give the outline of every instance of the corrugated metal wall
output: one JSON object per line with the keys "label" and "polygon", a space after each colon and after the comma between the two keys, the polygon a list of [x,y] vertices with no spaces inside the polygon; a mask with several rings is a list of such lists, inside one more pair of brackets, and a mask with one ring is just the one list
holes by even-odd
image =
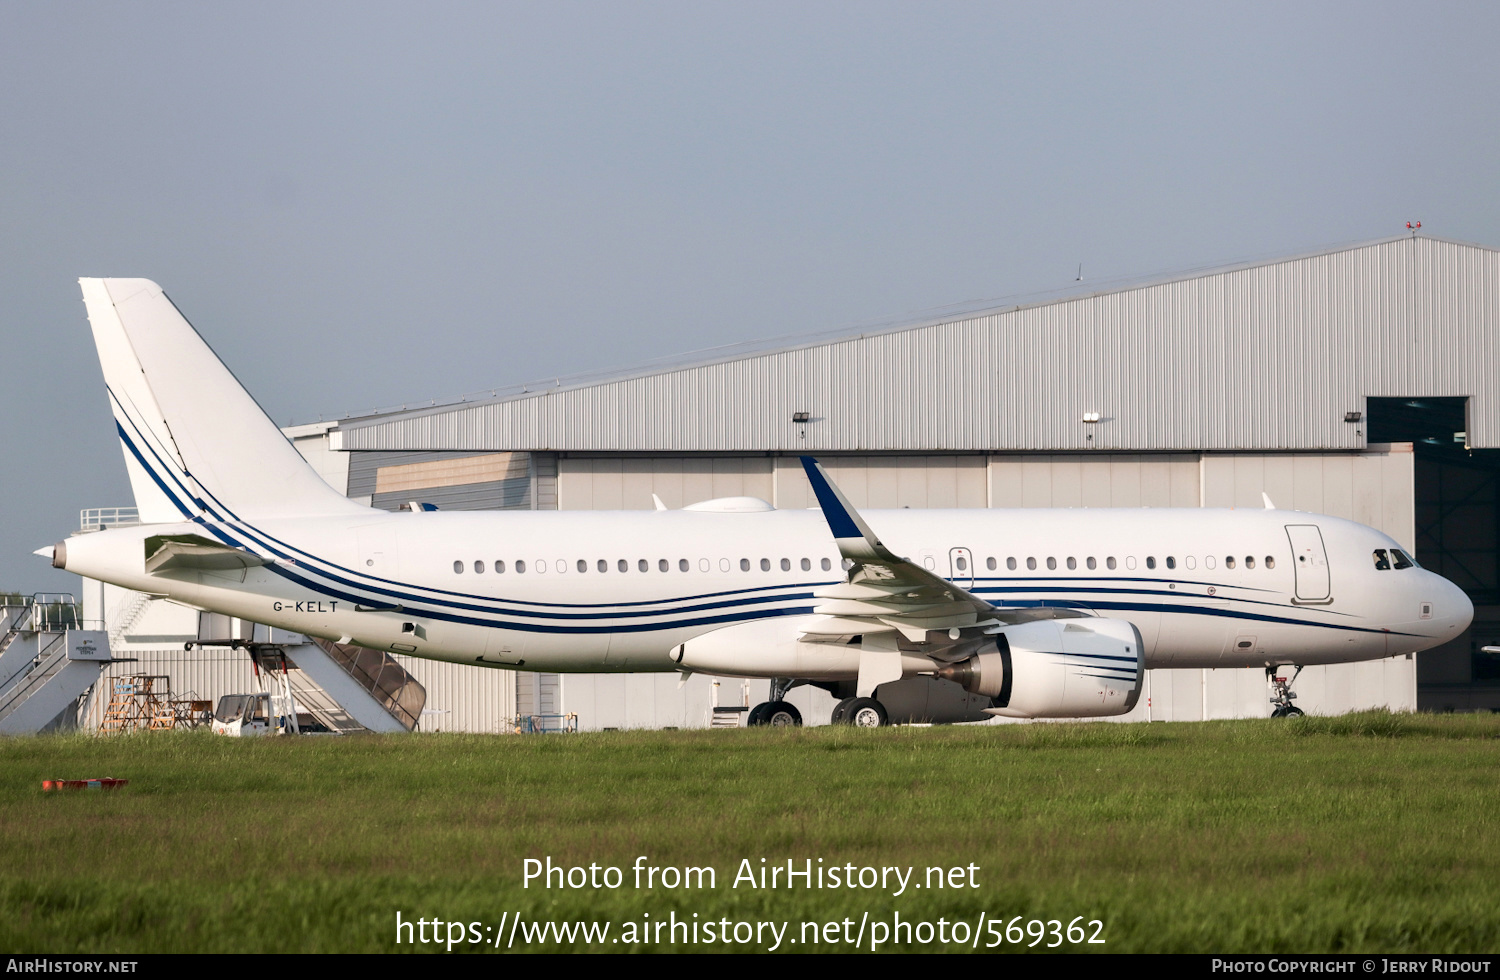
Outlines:
{"label": "corrugated metal wall", "polygon": [[[1344,422],[1344,412],[1362,410],[1365,396],[1471,395],[1470,444],[1480,448],[1500,445],[1500,400],[1490,396],[1500,325],[1500,251],[1418,236],[1099,294],[675,369],[491,402],[342,422],[334,433],[336,449],[527,449],[638,452],[776,452],[1359,449],[1364,444],[1363,426]],[[794,411],[812,415],[805,425],[790,421]],[[1095,425],[1080,421],[1085,412],[1101,413]]]}
{"label": "corrugated metal wall", "polygon": [[[367,502],[377,508],[392,511],[413,500],[435,504],[444,510],[481,510],[532,509],[533,481],[532,454],[521,452],[504,454],[503,465],[485,467],[480,479],[470,483],[435,473],[425,482],[412,469],[496,456],[465,451],[415,452],[360,452],[335,454],[349,457],[347,495]],[[402,480],[387,479],[393,471],[401,472]],[[401,488],[385,489],[393,483]]]}
{"label": "corrugated metal wall", "polygon": [[425,732],[472,732],[501,733],[509,731],[517,711],[516,700],[517,673],[510,671],[408,657],[397,654],[394,658],[426,688],[427,700],[418,728]]}

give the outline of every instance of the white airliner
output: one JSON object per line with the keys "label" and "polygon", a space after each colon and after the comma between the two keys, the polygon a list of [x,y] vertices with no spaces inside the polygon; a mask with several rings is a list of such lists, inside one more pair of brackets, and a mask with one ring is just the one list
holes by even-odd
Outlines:
{"label": "white airliner", "polygon": [[1472,603],[1454,584],[1421,568],[1387,535],[1344,519],[1271,509],[909,510],[857,512],[811,458],[802,460],[821,507],[805,511],[777,510],[753,497],[712,500],[669,512],[383,512],[349,500],[315,474],[155,283],[139,279],[82,279],[81,285],[142,525],[81,533],[40,552],[58,568],[195,607],[310,635],[438,660],[542,671],[680,671],[772,679],[771,699],[751,712],[754,724],[799,724],[784,692],[798,684],[815,684],[841,698],[832,720],[868,726],[915,719],[944,722],[1010,717],[1086,717],[1124,714],[1140,696],[1143,670],[1153,667],[1265,667],[1278,714],[1295,713],[1281,667],[1369,660],[1428,649],[1460,634],[1472,619]]}

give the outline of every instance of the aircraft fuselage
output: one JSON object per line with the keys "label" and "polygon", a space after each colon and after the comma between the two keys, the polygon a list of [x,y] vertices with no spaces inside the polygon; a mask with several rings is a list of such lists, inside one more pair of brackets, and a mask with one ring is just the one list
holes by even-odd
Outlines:
{"label": "aircraft fuselage", "polygon": [[[67,540],[64,567],[81,575],[287,630],[440,660],[547,671],[669,671],[671,649],[713,629],[758,619],[812,614],[815,589],[844,580],[838,550],[818,510],[727,513],[708,511],[386,513],[373,510],[363,516],[147,525],[77,535]],[[892,550],[1000,607],[1056,605],[1129,621],[1141,631],[1147,667],[1240,667],[1361,661],[1427,649],[1457,636],[1468,624],[1473,608],[1458,587],[1421,567],[1377,568],[1376,553],[1401,547],[1383,533],[1347,520],[1283,510],[1139,509],[865,511],[864,517]],[[209,536],[269,560],[257,568],[145,572],[146,538],[175,532]]]}

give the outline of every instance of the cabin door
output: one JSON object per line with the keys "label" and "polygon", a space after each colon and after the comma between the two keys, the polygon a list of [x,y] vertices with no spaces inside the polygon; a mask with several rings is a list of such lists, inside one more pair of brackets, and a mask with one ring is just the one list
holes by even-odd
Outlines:
{"label": "cabin door", "polygon": [[1331,602],[1330,574],[1326,552],[1320,530],[1316,525],[1287,525],[1286,529],[1292,549],[1295,572],[1295,599],[1300,602]]}

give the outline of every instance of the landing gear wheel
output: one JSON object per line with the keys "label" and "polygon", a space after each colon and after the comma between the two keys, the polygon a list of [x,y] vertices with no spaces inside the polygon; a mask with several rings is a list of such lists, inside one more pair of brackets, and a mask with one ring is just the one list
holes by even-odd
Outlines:
{"label": "landing gear wheel", "polygon": [[790,703],[783,701],[775,701],[763,705],[764,711],[758,724],[774,727],[799,727],[803,724],[800,712]]}
{"label": "landing gear wheel", "polygon": [[771,706],[771,702],[762,702],[749,711],[746,722],[747,727],[758,727],[766,724],[765,718],[766,710]]}
{"label": "landing gear wheel", "polygon": [[835,725],[847,723],[847,710],[849,705],[856,699],[852,698],[846,698],[839,701],[832,710],[830,719],[830,723]]}
{"label": "landing gear wheel", "polygon": [[846,722],[857,727],[871,728],[884,727],[889,724],[888,715],[885,708],[879,701],[872,698],[855,698],[850,701],[845,710],[844,718]]}
{"label": "landing gear wheel", "polygon": [[1266,677],[1270,692],[1270,703],[1274,706],[1271,714],[1271,718],[1299,717],[1304,715],[1303,711],[1293,706],[1292,701],[1298,697],[1291,689],[1293,684],[1303,669],[1300,665],[1291,665],[1290,676],[1278,676],[1279,666],[1274,665],[1266,667]]}

